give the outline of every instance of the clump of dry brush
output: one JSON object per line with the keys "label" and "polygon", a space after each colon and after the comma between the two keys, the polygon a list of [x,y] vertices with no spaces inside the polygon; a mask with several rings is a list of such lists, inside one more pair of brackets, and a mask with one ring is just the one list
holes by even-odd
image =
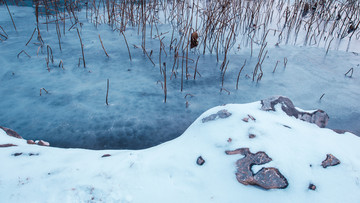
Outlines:
{"label": "clump of dry brush", "polygon": [[[229,62],[228,55],[236,43],[240,47],[249,47],[252,57],[255,49],[259,50],[257,63],[253,71],[252,80],[259,82],[263,76],[263,69],[262,65],[266,57],[270,38],[278,44],[289,44],[324,47],[327,51],[331,48],[337,48],[342,42],[347,43],[347,50],[352,44],[352,40],[360,38],[360,2],[355,0],[295,0],[291,2],[287,0],[219,0],[215,1],[203,0],[179,0],[175,1],[159,0],[85,0],[81,1],[69,0],[37,0],[36,5],[36,19],[39,24],[38,16],[45,13],[45,24],[55,23],[57,32],[60,51],[61,49],[61,36],[66,34],[66,26],[71,27],[67,31],[75,29],[78,34],[82,52],[80,59],[86,67],[85,56],[80,33],[81,23],[78,19],[77,12],[81,8],[86,9],[86,18],[96,26],[100,24],[108,24],[113,30],[121,35],[126,43],[130,61],[131,57],[130,49],[126,37],[126,31],[128,27],[137,28],[137,32],[141,37],[141,45],[133,47],[141,48],[144,54],[154,66],[159,66],[160,75],[164,76],[163,86],[166,102],[166,67],[163,58],[171,55],[172,63],[168,70],[170,79],[180,77],[181,81],[180,91],[183,91],[183,80],[196,79],[196,75],[202,76],[196,67],[201,54],[209,53],[216,54],[217,61],[221,62],[220,69],[222,74],[221,89],[231,93],[223,87],[225,75]],[[146,44],[147,40],[155,40],[159,41],[158,62],[153,57],[153,50],[149,50]],[[158,27],[162,24],[169,24],[173,27],[169,32],[159,33]],[[238,74],[236,85],[237,90],[240,74],[246,64],[245,61]],[[6,34],[4,30],[0,33],[1,40],[6,39]],[[102,47],[107,57],[109,56],[99,36]],[[39,25],[37,26],[38,36],[41,40]],[[288,61],[284,57],[284,67]],[[273,71],[275,71],[279,61],[278,60]],[[164,38],[172,36],[169,41]]]}

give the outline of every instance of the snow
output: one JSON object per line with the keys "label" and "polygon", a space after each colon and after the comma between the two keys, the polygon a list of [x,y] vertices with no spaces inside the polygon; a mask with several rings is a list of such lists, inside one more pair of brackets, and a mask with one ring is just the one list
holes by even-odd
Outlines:
{"label": "snow", "polygon": [[[288,202],[290,198],[292,202],[358,202],[358,192],[360,188],[360,138],[350,133],[338,134],[329,129],[323,128],[288,116],[278,108],[276,112],[260,111],[260,102],[245,104],[230,104],[213,108],[204,113],[178,138],[151,148],[140,150],[103,150],[67,149],[29,145],[23,140],[7,136],[1,129],[0,134],[0,144],[13,143],[16,147],[1,148],[0,158],[2,162],[0,169],[0,198],[2,202],[243,202]],[[236,162],[242,155],[226,155],[224,150],[232,150],[248,146],[251,152],[264,151],[274,160],[267,164],[253,167],[254,173],[262,167],[276,167],[287,179],[290,185],[285,189],[264,190],[253,186],[241,185],[235,178]],[[228,110],[232,115],[227,118],[202,123],[202,119],[223,109]],[[337,157],[342,164],[324,169],[321,164],[329,152]],[[201,155],[206,160],[203,166],[196,165],[196,158]],[[257,119],[246,122],[241,120],[249,114]],[[313,191],[307,188],[311,182],[318,187]],[[255,138],[248,139],[249,132],[257,134]],[[111,154],[111,156],[102,158],[103,154]],[[14,153],[24,153],[19,156],[13,156]],[[38,154],[29,157],[29,153]],[[233,138],[229,143],[228,138]]]}

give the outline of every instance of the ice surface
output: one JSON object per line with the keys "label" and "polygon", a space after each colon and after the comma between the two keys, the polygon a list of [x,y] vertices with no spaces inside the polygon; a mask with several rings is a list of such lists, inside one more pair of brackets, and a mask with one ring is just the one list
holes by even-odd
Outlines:
{"label": "ice surface", "polygon": [[[191,79],[184,79],[184,90],[180,93],[180,82],[181,68],[177,70],[177,78],[170,79],[173,57],[169,52],[167,57],[162,52],[162,61],[167,63],[167,82],[168,96],[166,104],[161,84],[157,81],[163,81],[163,77],[160,73],[158,64],[159,40],[148,37],[146,47],[148,52],[153,51],[154,66],[138,47],[142,44],[136,28],[128,27],[125,33],[129,44],[132,57],[130,62],[123,36],[106,25],[95,26],[86,20],[84,10],[79,14],[80,20],[83,24],[79,29],[82,37],[87,67],[78,66],[81,50],[76,30],[67,31],[72,24],[68,21],[66,25],[66,32],[61,39],[62,52],[60,51],[54,23],[47,25],[41,23],[40,28],[44,42],[52,48],[55,62],[50,65],[50,73],[46,66],[46,47],[37,55],[36,34],[29,45],[25,46],[36,26],[34,9],[30,7],[20,7],[10,6],[18,31],[15,32],[5,6],[0,6],[0,24],[9,35],[9,39],[0,43],[0,125],[11,128],[27,139],[43,139],[50,142],[52,146],[65,147],[76,147],[96,149],[139,149],[153,146],[181,135],[190,124],[204,111],[214,106],[230,103],[244,103],[264,99],[273,95],[284,95],[292,99],[295,105],[304,109],[312,109],[319,108],[324,110],[330,115],[329,128],[344,129],[360,134],[359,121],[360,114],[359,103],[360,69],[359,65],[360,57],[357,53],[330,50],[326,57],[324,48],[294,46],[281,44],[277,47],[268,45],[268,55],[263,64],[264,76],[259,83],[253,82],[250,78],[257,61],[258,48],[254,47],[254,56],[250,58],[250,48],[235,49],[228,55],[229,65],[224,78],[224,86],[230,93],[224,91],[220,92],[222,76],[219,68],[222,61],[217,62],[216,55],[206,54],[200,56],[198,67],[199,75],[193,80],[194,69],[190,69]],[[106,79],[110,79],[109,106],[105,105],[106,87]],[[237,75],[246,58],[247,63],[239,78],[239,90],[235,90]],[[158,25],[159,31],[164,33],[170,29],[168,24]],[[110,58],[106,57],[99,41],[99,33]],[[352,66],[355,70],[352,78],[343,76]],[[200,52],[193,50],[188,57],[196,59]],[[169,44],[171,32],[165,35],[164,44]],[[31,57],[21,54],[17,59],[17,54],[24,49]],[[285,56],[289,60],[285,69],[283,63]],[[65,71],[57,66],[63,60]],[[42,92],[40,97],[40,88],[45,88],[49,93]],[[275,72],[272,73],[277,61],[280,61]],[[319,101],[320,96],[325,93],[324,97]],[[193,68],[195,63],[188,63]]]}

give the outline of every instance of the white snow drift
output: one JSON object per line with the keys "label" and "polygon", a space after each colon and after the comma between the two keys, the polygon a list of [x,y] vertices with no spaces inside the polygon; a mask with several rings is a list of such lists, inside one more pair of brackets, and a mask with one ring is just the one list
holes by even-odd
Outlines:
{"label": "white snow drift", "polygon": [[[103,150],[99,151],[79,149],[64,149],[26,144],[26,140],[17,139],[6,135],[4,131],[0,130],[0,144],[15,144],[19,146],[0,148],[0,202],[168,202],[324,202],[359,202],[360,178],[360,138],[350,133],[338,134],[329,129],[323,128],[288,116],[278,108],[276,112],[260,111],[260,102],[246,104],[231,104],[213,108],[204,113],[179,137],[173,140],[151,148],[142,150]],[[265,151],[272,159],[270,163],[260,166],[253,166],[252,170],[256,172],[262,167],[277,167],[287,179],[290,185],[285,189],[264,190],[257,187],[241,185],[235,178],[236,167],[235,163],[242,155],[226,155],[224,151],[248,146],[251,152]],[[203,123],[201,119],[223,109],[229,110],[232,116]],[[340,160],[341,164],[324,169],[321,164],[329,152]],[[205,164],[200,166],[195,163],[198,156],[205,158]],[[257,120],[246,122],[241,120],[249,114]],[[308,190],[309,183],[316,185],[316,190]],[[249,133],[256,134],[255,138],[249,140]],[[111,156],[101,158],[105,154],[110,154]]]}

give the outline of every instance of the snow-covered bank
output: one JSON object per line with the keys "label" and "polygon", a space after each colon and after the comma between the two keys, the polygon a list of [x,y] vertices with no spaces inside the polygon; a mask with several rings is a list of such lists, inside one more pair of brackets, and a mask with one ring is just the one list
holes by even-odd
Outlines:
{"label": "snow-covered bank", "polygon": [[[360,138],[350,133],[338,134],[331,130],[287,116],[277,104],[276,111],[262,111],[260,102],[245,104],[230,104],[213,108],[204,113],[179,137],[173,140],[151,148],[142,150],[104,150],[98,151],[78,149],[63,149],[33,145],[28,145],[25,140],[9,137],[0,129],[0,144],[14,144],[18,146],[0,148],[0,202],[230,202],[359,202],[358,192],[360,188]],[[238,154],[232,155],[225,154],[225,150],[234,150],[240,148],[249,148],[252,153],[263,151],[273,160],[265,165],[253,165],[252,170],[255,174],[261,167],[275,167],[285,176],[289,184],[285,189],[262,190],[257,187],[243,185],[235,178],[236,162],[244,156]],[[338,165],[324,168],[320,165],[328,154],[332,154],[342,162]],[[225,109],[232,115],[222,116],[210,116]],[[196,160],[200,155],[206,162],[201,166],[197,165]],[[315,190],[308,189],[309,183],[316,186]],[[101,157],[106,154],[112,156]]]}

